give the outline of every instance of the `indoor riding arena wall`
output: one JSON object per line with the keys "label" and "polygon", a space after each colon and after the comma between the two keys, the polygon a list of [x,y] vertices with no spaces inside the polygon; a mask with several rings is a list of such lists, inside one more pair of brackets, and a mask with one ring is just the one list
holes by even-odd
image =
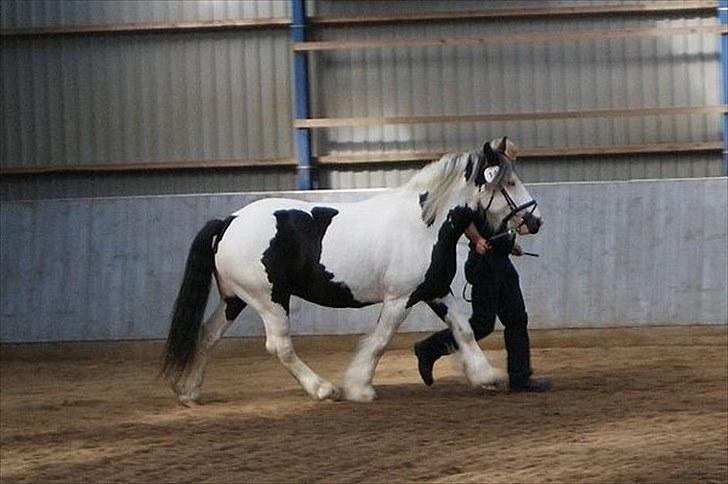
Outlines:
{"label": "indoor riding arena wall", "polygon": [[[532,328],[599,328],[663,325],[727,324],[727,260],[728,232],[726,215],[728,178],[618,182],[535,184],[528,186],[543,211],[545,224],[540,234],[520,239],[524,248],[541,256],[516,258]],[[0,210],[2,228],[0,305],[2,309],[1,343],[159,339],[166,337],[169,315],[180,283],[189,244],[207,219],[222,218],[246,204],[263,197],[284,196],[322,203],[360,200],[378,194],[377,190],[275,193],[251,193],[5,202]],[[291,306],[291,329],[296,335],[327,335],[363,333],[373,328],[380,306],[357,310],[327,309],[297,300]],[[425,331],[443,327],[427,307],[421,305],[406,320],[401,331]],[[246,309],[227,336],[263,336],[263,325],[251,309]],[[461,267],[451,289],[459,296],[464,284]],[[463,239],[459,247],[461,262],[468,251]]]}

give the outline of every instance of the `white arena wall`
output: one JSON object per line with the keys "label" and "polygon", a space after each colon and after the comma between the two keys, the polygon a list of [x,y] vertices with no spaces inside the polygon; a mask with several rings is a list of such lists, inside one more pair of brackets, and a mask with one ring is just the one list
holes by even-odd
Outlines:
{"label": "white arena wall", "polygon": [[[528,187],[539,203],[547,223],[538,235],[520,240],[525,249],[542,254],[540,258],[516,258],[532,328],[598,328],[652,325],[728,324],[728,178],[720,178],[533,184]],[[190,242],[203,223],[210,218],[220,218],[257,199],[276,195],[315,201],[352,201],[375,195],[379,190],[281,192],[23,201],[3,202],[0,208],[0,343],[157,339],[164,338]],[[380,307],[352,310],[322,308],[296,299],[290,304],[293,334],[349,334],[365,332],[374,326]],[[401,331],[423,331],[444,327],[425,305],[418,305],[405,322]],[[251,309],[245,310],[227,336],[262,336],[262,324]],[[452,288],[460,296],[463,280],[461,267]],[[459,248],[463,262],[467,251],[464,239]]]}

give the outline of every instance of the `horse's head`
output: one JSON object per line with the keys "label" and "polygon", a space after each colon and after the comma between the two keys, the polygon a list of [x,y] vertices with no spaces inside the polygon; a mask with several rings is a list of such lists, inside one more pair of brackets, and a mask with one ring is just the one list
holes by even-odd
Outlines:
{"label": "horse's head", "polygon": [[524,186],[514,170],[514,163],[516,156],[516,146],[506,137],[505,137],[484,143],[483,156],[474,181],[478,189],[478,203],[484,210],[491,225],[499,232],[511,229],[516,231],[521,235],[536,234],[544,222],[536,203]]}

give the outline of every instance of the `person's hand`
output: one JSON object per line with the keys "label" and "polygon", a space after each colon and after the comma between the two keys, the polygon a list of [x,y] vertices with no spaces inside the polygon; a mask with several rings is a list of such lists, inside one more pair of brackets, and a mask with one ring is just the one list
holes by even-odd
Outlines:
{"label": "person's hand", "polygon": [[487,250],[490,249],[490,245],[489,245],[487,240],[483,238],[480,238],[475,244],[475,249],[476,253],[480,255],[484,255]]}
{"label": "person's hand", "polygon": [[519,244],[515,243],[511,251],[511,254],[515,256],[522,256],[524,252],[522,248]]}

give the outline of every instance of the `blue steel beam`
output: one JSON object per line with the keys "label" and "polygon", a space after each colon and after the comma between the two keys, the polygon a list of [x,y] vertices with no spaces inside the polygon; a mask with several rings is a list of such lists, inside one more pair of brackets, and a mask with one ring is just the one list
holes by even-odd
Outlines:
{"label": "blue steel beam", "polygon": [[[723,104],[728,104],[728,34],[722,32],[721,37],[721,48],[720,55],[722,79],[722,100]],[[723,151],[724,171],[724,175],[728,176],[728,113],[724,112],[723,119],[723,137],[724,147]],[[721,25],[728,25],[728,0],[720,0],[718,11]]]}
{"label": "blue steel beam", "polygon": [[[296,51],[294,55],[294,80],[295,114],[296,119],[308,119],[310,114],[308,63],[308,53]],[[299,190],[311,190],[313,187],[311,155],[310,130],[305,128],[296,128],[295,141],[298,161],[297,184]],[[306,38],[306,23],[305,0],[291,0],[293,19],[291,27],[293,42],[304,42]]]}

